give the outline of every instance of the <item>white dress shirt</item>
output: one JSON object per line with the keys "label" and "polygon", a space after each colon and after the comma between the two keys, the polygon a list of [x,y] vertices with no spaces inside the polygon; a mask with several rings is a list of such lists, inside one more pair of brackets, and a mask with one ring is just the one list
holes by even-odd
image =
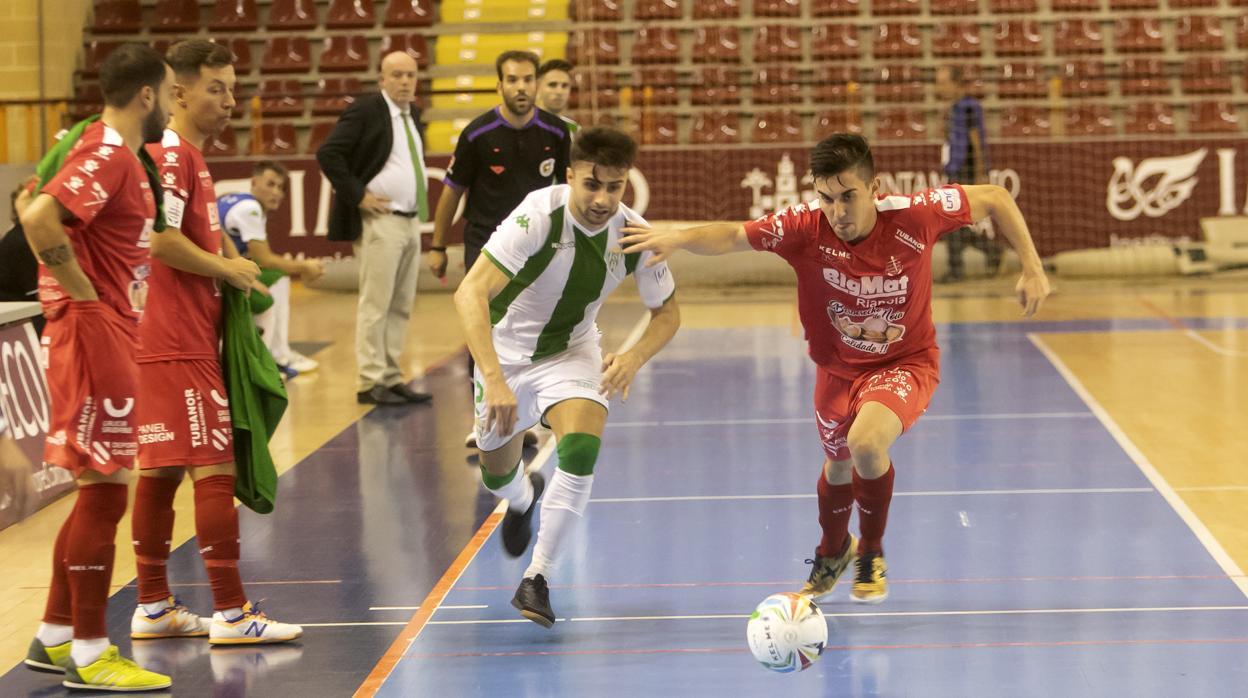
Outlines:
{"label": "white dress shirt", "polygon": [[393,146],[384,166],[367,185],[367,191],[376,196],[390,198],[392,211],[415,212],[417,208],[417,190],[413,164],[403,120],[407,119],[407,126],[411,131],[417,155],[421,160],[420,172],[424,173],[423,158],[423,146],[419,132],[408,111],[402,110],[383,90],[382,95],[388,105],[393,136]]}

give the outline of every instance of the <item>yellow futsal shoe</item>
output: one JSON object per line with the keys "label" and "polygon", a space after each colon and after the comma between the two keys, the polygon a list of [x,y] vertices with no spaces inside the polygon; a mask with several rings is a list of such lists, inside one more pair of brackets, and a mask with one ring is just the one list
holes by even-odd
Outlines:
{"label": "yellow futsal shoe", "polygon": [[169,676],[145,670],[129,659],[122,657],[115,645],[111,645],[96,661],[83,667],[76,667],[71,658],[65,671],[66,675],[63,686],[67,688],[101,691],[126,692],[152,691],[169,688],[172,682]]}
{"label": "yellow futsal shoe", "polygon": [[70,653],[73,641],[67,641],[58,645],[46,646],[36,637],[32,641],[28,650],[28,654],[24,662],[27,667],[37,671],[63,674],[70,661]]}
{"label": "yellow futsal shoe", "polygon": [[137,607],[132,617],[131,628],[131,638],[136,639],[150,639],[204,637],[209,634],[208,626],[201,617],[193,613],[172,596],[167,601],[170,605],[153,614],[147,614],[141,606]]}
{"label": "yellow futsal shoe", "polygon": [[868,552],[858,558],[855,578],[851,593],[851,600],[858,603],[877,604],[885,600],[888,595],[886,576],[887,566],[881,552]]}
{"label": "yellow futsal shoe", "polygon": [[812,567],[808,580],[798,593],[816,600],[830,593],[839,579],[856,557],[857,540],[851,535],[847,535],[845,546],[841,553],[834,557],[825,557],[817,556],[812,560],[806,560]]}

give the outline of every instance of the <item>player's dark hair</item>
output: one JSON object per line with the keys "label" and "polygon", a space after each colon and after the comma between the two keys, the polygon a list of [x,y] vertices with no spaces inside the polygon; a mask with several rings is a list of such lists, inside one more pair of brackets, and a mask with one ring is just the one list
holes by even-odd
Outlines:
{"label": "player's dark hair", "polygon": [[579,131],[571,146],[570,163],[589,162],[595,165],[610,168],[630,168],[636,159],[637,151],[637,144],[631,136],[617,129],[599,126],[585,129]]}
{"label": "player's dark hair", "polygon": [[503,64],[509,61],[520,62],[527,62],[533,65],[535,72],[539,70],[540,66],[540,58],[534,53],[530,51],[514,50],[509,50],[500,54],[497,58],[495,63],[497,76],[499,81],[503,81]]}
{"label": "player's dark hair", "polygon": [[126,43],[113,50],[103,61],[99,71],[101,91],[106,105],[116,108],[124,108],[129,104],[143,87],[150,87],[158,91],[166,76],[166,63],[159,53],[147,45],[135,43]]}
{"label": "player's dark hair", "polygon": [[811,175],[817,179],[825,179],[853,170],[857,170],[864,181],[871,181],[875,175],[874,164],[868,141],[860,135],[844,133],[835,133],[819,142],[811,151],[810,161]]}
{"label": "player's dark hair", "polygon": [[537,69],[537,79],[540,80],[548,73],[556,70],[571,74],[574,68],[572,64],[564,59],[549,59]]}
{"label": "player's dark hair", "polygon": [[200,75],[201,68],[206,67],[212,69],[221,68],[232,64],[233,58],[232,52],[226,46],[203,39],[194,39],[179,42],[170,47],[165,58],[180,80],[193,80]]}
{"label": "player's dark hair", "polygon": [[257,162],[253,169],[253,176],[257,176],[262,174],[267,171],[273,171],[285,180],[289,178],[287,168],[279,162],[272,160],[262,160]]}

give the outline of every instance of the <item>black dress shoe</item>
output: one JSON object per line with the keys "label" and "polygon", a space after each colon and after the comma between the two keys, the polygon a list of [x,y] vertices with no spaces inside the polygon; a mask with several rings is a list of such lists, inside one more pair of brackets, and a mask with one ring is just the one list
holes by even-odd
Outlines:
{"label": "black dress shoe", "polygon": [[398,396],[403,402],[413,404],[421,404],[431,402],[432,398],[432,394],[418,392],[414,391],[405,384],[400,383],[388,387],[388,391],[392,394]]}
{"label": "black dress shoe", "polygon": [[392,405],[402,405],[407,404],[407,401],[390,390],[382,386],[375,386],[369,390],[357,392],[357,402],[361,404],[371,404],[391,406]]}

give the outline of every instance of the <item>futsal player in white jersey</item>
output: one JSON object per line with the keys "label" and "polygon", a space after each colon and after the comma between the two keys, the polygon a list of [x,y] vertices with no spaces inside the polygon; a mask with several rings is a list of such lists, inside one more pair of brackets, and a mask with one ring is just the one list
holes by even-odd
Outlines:
{"label": "futsal player in white jersey", "polygon": [[[610,397],[627,399],[631,382],[641,367],[672,339],[680,323],[674,281],[665,263],[647,267],[648,253],[622,255],[618,242],[623,228],[644,220],[621,202],[638,146],[627,134],[613,129],[599,127],[582,130],[572,145],[567,183],[533,191],[497,228],[454,296],[475,363],[475,424],[484,487],[509,504],[502,525],[503,548],[513,557],[524,554],[532,537],[531,518],[537,501],[545,490],[537,544],[512,603],[525,617],[548,628],[554,624],[547,579],[562,545],[587,508]],[[596,316],[603,301],[629,275],[635,276],[641,299],[651,312],[650,323],[638,342],[624,352],[602,354]],[[555,432],[558,465],[548,487],[538,472],[525,475],[521,459],[524,431],[541,421]]]}

